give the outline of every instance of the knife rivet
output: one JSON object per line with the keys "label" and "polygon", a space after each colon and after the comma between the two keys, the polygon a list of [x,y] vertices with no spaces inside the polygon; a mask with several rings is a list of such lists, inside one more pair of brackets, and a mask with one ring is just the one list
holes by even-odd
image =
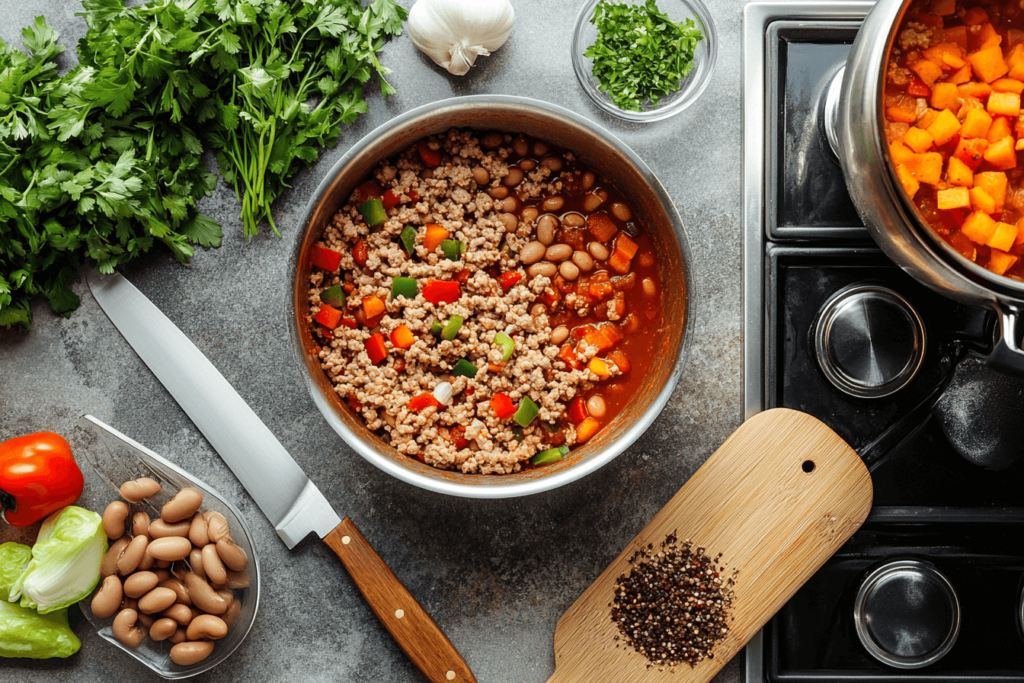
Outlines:
{"label": "knife rivet", "polygon": [[453,680],[457,677],[455,671],[449,670],[446,674],[447,681],[448,680]]}
{"label": "knife rivet", "polygon": [[399,609],[395,611],[395,616],[399,619],[403,618],[405,613],[404,614],[404,610],[400,609]]}
{"label": "knife rivet", "polygon": [[351,541],[351,537],[347,536],[343,536],[341,540],[344,545],[348,545]]}

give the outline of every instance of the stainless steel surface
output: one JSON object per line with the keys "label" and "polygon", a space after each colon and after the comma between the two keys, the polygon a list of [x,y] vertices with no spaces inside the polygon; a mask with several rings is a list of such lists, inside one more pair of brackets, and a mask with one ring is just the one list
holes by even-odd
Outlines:
{"label": "stainless steel surface", "polygon": [[836,157],[840,157],[840,145],[838,136],[840,101],[843,80],[845,72],[845,65],[836,71],[829,84],[823,106],[824,117],[823,122],[827,139],[832,150]]}
{"label": "stainless steel surface", "polygon": [[[963,258],[925,224],[897,180],[884,133],[881,95],[889,49],[909,0],[879,0],[867,17],[851,49],[846,68],[841,95],[839,136],[840,158],[850,195],[871,235],[887,255],[917,280],[950,298],[970,305],[985,306],[1001,312],[1013,328],[1024,304],[1024,283],[994,274]],[[1009,369],[1024,373],[1024,354],[1015,340],[1005,338],[991,360]]]}
{"label": "stainless steel surface", "polygon": [[120,274],[103,275],[91,269],[87,275],[90,288],[98,303],[114,325],[208,440],[272,523],[290,549],[312,531],[322,538],[340,523],[340,517],[272,433],[213,365],[161,311]]}
{"label": "stainless steel surface", "polygon": [[826,379],[842,392],[861,398],[881,398],[897,392],[911,381],[921,366],[927,341],[925,327],[919,315],[903,297],[889,288],[868,284],[861,284],[838,291],[822,307],[814,327],[814,346],[817,362]]}
{"label": "stainless steel surface", "polygon": [[[556,105],[527,98],[501,95],[477,95],[444,100],[414,109],[389,121],[354,145],[327,174],[309,202],[302,223],[305,233],[294,254],[295,274],[291,328],[292,346],[312,399],[328,423],[357,453],[379,468],[405,482],[440,493],[472,498],[501,498],[534,494],[575,481],[607,464],[640,437],[662,411],[680,377],[693,325],[694,294],[691,281],[689,248],[682,223],[666,191],[650,169],[629,147],[592,121]],[[663,291],[680,293],[663,301],[666,323],[664,342],[657,346],[650,371],[628,408],[594,438],[563,462],[510,475],[482,476],[439,470],[401,454],[365,427],[365,423],[339,398],[311,351],[312,341],[308,327],[308,295],[311,251],[333,214],[346,202],[351,191],[380,161],[402,151],[419,138],[461,126],[482,130],[505,130],[542,138],[571,151],[626,193],[658,251]]]}
{"label": "stainless steel surface", "polygon": [[886,563],[867,576],[861,585],[854,603],[854,618],[857,635],[866,650],[883,664],[901,669],[917,669],[933,664],[946,655],[955,643],[959,634],[961,615],[959,601],[953,586],[944,575],[930,563],[914,560],[899,560]]}
{"label": "stainless steel surface", "polygon": [[[765,201],[767,178],[765,166],[766,152],[766,56],[765,33],[771,21],[786,19],[804,19],[861,20],[875,4],[871,1],[847,2],[819,2],[791,1],[787,2],[751,2],[744,6],[741,47],[742,77],[741,104],[743,145],[741,154],[742,200],[742,273],[743,288],[742,317],[742,375],[744,420],[764,410],[766,402],[764,380],[766,346],[765,334],[764,266],[766,231]],[[760,683],[765,677],[762,652],[764,635],[762,630],[747,644],[744,654],[744,679],[749,683]]]}

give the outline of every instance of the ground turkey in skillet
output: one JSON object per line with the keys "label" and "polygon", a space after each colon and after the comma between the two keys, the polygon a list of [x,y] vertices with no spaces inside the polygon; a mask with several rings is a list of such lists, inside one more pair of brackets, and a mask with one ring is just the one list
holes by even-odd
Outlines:
{"label": "ground turkey in skillet", "polygon": [[[505,135],[502,146],[486,152],[473,132],[453,130],[428,142],[431,150],[443,149],[447,162],[431,170],[424,164],[416,146],[376,167],[375,181],[405,201],[389,211],[388,221],[371,230],[357,208],[367,198],[357,190],[324,233],[320,245],[342,253],[339,273],[333,274],[314,268],[309,293],[311,318],[320,309],[320,294],[331,285],[351,284],[344,315],[359,311],[361,299],[376,296],[387,305],[378,330],[388,337],[401,323],[409,327],[417,339],[407,351],[388,344],[389,361],[374,366],[364,345],[374,331],[360,324],[355,330],[340,324],[332,333],[313,324],[321,344],[320,359],[338,394],[359,411],[371,430],[381,430],[396,449],[436,467],[471,473],[513,473],[541,449],[576,443],[575,429],[563,420],[556,436],[547,425],[559,421],[571,400],[600,378],[587,369],[569,370],[558,359],[559,347],[551,342],[552,330],[546,313],[530,316],[530,308],[552,283],[548,276],[526,277],[505,294],[494,274],[524,270],[517,254],[533,236],[532,226],[520,222],[474,181],[473,168],[483,166],[495,188],[507,174],[513,136]],[[516,405],[527,395],[541,408],[538,416],[526,429],[497,417],[488,402],[497,391],[507,394]],[[467,247],[459,261],[450,261],[437,248],[430,254],[423,244],[425,224],[438,224]],[[562,189],[562,180],[540,165],[515,189],[521,198],[557,195]],[[424,299],[423,283],[430,279],[463,281],[458,302],[435,305]],[[413,412],[407,407],[411,399],[448,381],[455,396],[449,406]],[[444,322],[456,314],[465,320],[452,342],[428,333],[434,320]],[[414,277],[421,283],[415,300],[391,296],[392,277]],[[493,340],[502,331],[516,341],[515,352],[503,368],[497,369],[502,353]],[[417,228],[415,258],[410,258],[397,238],[407,224]],[[466,359],[479,369],[473,379],[450,374],[457,360]],[[365,266],[358,265],[352,252],[360,239],[367,245]],[[583,341],[577,351],[582,365],[598,352]],[[404,359],[404,371],[396,370],[391,360]]]}

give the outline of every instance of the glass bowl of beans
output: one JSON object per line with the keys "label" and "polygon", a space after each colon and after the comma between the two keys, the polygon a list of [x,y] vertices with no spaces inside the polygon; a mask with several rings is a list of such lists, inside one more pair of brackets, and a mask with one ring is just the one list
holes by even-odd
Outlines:
{"label": "glass bowl of beans", "polygon": [[[82,612],[99,635],[165,679],[184,679],[211,670],[232,655],[245,639],[255,622],[260,596],[260,570],[253,537],[237,508],[215,490],[162,457],[89,415],[80,419],[69,440],[81,461],[92,466],[84,469],[87,483],[81,504],[103,512],[106,531],[110,508],[123,505],[125,534],[119,540],[110,540],[96,591],[79,603]],[[246,555],[245,566],[230,572],[223,585],[214,580],[215,573],[206,573],[192,553],[196,549],[189,538],[175,535],[174,524],[163,523],[160,512],[170,500],[183,501],[179,493],[185,490],[193,499],[202,496],[196,516],[215,514],[226,523],[230,541]],[[104,569],[122,544],[121,539],[134,539],[142,534],[148,538],[147,546],[172,541],[187,541],[189,556],[179,561],[156,561],[150,566],[146,558],[135,569],[117,564],[112,573]],[[137,502],[121,485],[135,480],[158,484],[160,490]],[[221,606],[209,606],[201,598],[186,576],[194,573],[202,576]],[[146,606],[163,597],[172,583],[178,596],[170,607],[154,612]],[[121,602],[112,610],[103,606],[103,591],[121,592]],[[134,609],[137,617],[127,630],[117,622],[124,608]],[[226,634],[204,631],[214,621]],[[157,573],[158,587],[141,586],[154,578],[148,574]],[[159,633],[168,626],[173,626],[176,636]],[[186,586],[183,599],[177,583]],[[191,523],[191,514],[180,524]],[[121,555],[122,559],[131,552],[125,549]]]}
{"label": "glass bowl of beans", "polygon": [[[639,123],[658,121],[679,113],[696,101],[708,86],[717,61],[718,35],[709,10],[700,0],[631,0],[588,0],[581,8],[576,19],[571,48],[574,71],[584,92],[603,111],[618,118]],[[657,42],[648,49],[648,59],[636,46],[634,31],[640,34],[646,33],[644,26],[649,20],[662,27],[656,32]],[[652,93],[651,84],[656,78],[666,83],[662,92]],[[614,57],[623,54],[630,57],[629,64],[619,67]],[[676,30],[669,32],[664,17],[678,25]],[[592,46],[598,57],[588,56]],[[605,86],[612,78],[615,84]]]}

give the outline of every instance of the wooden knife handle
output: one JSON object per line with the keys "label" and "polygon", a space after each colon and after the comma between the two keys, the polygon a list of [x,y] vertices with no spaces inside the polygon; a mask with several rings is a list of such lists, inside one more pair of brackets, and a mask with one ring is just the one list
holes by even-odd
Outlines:
{"label": "wooden knife handle", "polygon": [[461,656],[441,630],[380,557],[347,516],[340,524],[323,539],[338,556],[363,596],[379,619],[411,661],[434,683],[476,683],[474,676]]}

